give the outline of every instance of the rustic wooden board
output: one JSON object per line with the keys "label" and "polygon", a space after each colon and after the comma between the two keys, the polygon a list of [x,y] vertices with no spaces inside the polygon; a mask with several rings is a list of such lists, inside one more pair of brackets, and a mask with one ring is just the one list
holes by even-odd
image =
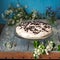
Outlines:
{"label": "rustic wooden board", "polygon": [[[34,59],[33,54],[30,52],[0,52],[0,59]],[[45,55],[40,55],[39,59],[60,59],[60,53],[56,52],[54,52],[56,53],[52,52],[48,55],[43,54]]]}

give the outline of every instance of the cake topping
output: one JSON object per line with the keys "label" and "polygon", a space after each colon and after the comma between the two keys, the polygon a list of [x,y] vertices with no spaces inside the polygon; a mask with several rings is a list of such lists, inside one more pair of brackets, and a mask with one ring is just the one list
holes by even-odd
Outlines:
{"label": "cake topping", "polygon": [[50,32],[45,28],[49,28],[48,29],[52,27],[48,24],[40,21],[30,21],[28,22],[23,22],[19,25],[21,28],[22,30],[22,28],[27,32],[30,30],[31,31],[35,34],[37,34],[41,32],[42,30],[46,32]]}

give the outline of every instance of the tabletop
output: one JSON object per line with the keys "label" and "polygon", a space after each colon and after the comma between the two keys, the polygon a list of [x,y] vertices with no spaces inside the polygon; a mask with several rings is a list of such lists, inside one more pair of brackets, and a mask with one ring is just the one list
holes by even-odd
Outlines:
{"label": "tabletop", "polygon": [[[32,41],[31,42],[29,40],[21,39],[19,37],[15,36],[15,32],[14,31],[15,31],[15,26],[12,27],[8,27],[7,25],[0,24],[0,32],[1,32],[1,36],[0,36],[0,39],[1,41],[0,41],[0,58],[23,58],[23,59],[27,59],[28,57],[29,59],[33,59],[33,54],[32,54],[32,51],[33,51],[34,47],[32,43],[34,43]],[[41,59],[47,58],[46,59],[54,59],[55,58],[55,59],[60,59],[60,52],[56,52],[56,51],[55,52],[52,52],[49,55],[42,55],[40,56]],[[7,41],[12,41],[16,43],[17,42],[17,46],[15,48],[9,50],[4,47],[4,46],[2,46],[3,43]],[[57,39],[57,42],[55,41],[56,43],[57,44],[60,43],[57,37],[55,37],[55,36],[58,36],[56,35],[57,32],[56,32],[56,30],[54,29],[55,30],[55,34],[54,37],[55,37],[55,40]],[[58,25],[58,31],[60,31],[59,27],[60,28],[60,26]],[[60,22],[58,21],[58,23]],[[2,30],[2,29],[4,29]],[[4,28],[3,28],[4,27]],[[8,33],[7,33],[8,32]]]}

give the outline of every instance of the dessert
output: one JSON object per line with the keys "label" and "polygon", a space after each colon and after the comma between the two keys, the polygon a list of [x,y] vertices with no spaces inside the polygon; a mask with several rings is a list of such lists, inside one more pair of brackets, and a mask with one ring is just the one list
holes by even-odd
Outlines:
{"label": "dessert", "polygon": [[28,39],[42,39],[47,38],[50,34],[51,36],[52,31],[52,27],[47,23],[40,21],[29,21],[27,22],[23,22],[18,26],[16,28],[16,32],[18,36]]}

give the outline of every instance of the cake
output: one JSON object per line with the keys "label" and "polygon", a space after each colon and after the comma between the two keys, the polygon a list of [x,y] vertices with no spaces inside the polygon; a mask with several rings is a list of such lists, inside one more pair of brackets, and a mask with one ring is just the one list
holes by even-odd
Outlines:
{"label": "cake", "polygon": [[17,35],[23,38],[30,39],[44,39],[51,35],[52,31],[52,27],[47,23],[40,21],[29,21],[27,22],[21,22],[21,24],[20,24],[16,27],[16,31]]}

